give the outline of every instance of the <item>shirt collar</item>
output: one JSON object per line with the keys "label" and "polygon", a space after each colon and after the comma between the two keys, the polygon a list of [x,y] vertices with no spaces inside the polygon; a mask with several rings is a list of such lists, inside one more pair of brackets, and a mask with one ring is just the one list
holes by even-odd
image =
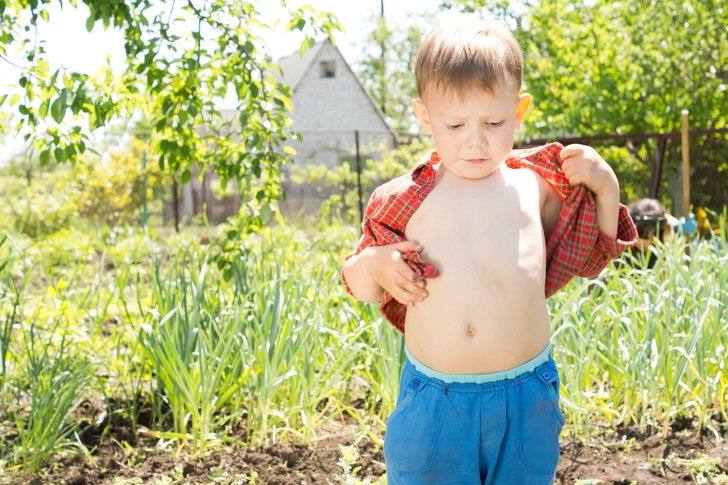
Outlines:
{"label": "shirt collar", "polygon": [[426,179],[434,176],[436,172],[435,167],[441,160],[436,150],[431,150],[422,157],[417,165],[412,172],[412,180],[417,181],[424,177]]}

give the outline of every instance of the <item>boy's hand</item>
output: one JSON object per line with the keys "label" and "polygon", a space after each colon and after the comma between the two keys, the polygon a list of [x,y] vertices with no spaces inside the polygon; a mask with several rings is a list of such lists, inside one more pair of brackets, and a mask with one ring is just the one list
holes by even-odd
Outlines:
{"label": "boy's hand", "polygon": [[410,251],[421,252],[424,248],[414,241],[404,241],[396,244],[367,248],[365,251],[369,260],[367,268],[371,278],[397,301],[408,306],[413,306],[417,301],[421,301],[428,296],[425,281],[413,282],[414,272],[402,258],[402,253]]}
{"label": "boy's hand", "polygon": [[561,168],[571,184],[583,184],[594,193],[596,204],[597,217],[600,230],[610,238],[616,238],[619,215],[619,186],[617,178],[614,172],[604,159],[591,147],[583,145],[573,144],[563,148],[560,155],[561,161]]}
{"label": "boy's hand", "polygon": [[619,187],[616,175],[612,169],[607,163],[592,147],[576,144],[572,144],[563,148],[560,155],[562,170],[572,185],[583,184],[588,188],[596,195],[619,194]]}

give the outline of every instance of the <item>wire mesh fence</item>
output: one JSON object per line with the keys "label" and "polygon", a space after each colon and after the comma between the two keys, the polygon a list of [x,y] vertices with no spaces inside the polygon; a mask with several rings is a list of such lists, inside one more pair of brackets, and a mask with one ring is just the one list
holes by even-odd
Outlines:
{"label": "wire mesh fence", "polygon": [[[283,187],[287,198],[279,205],[284,216],[310,215],[317,212],[324,202],[335,196],[345,199],[355,198],[354,204],[361,210],[366,204],[373,187],[359,183],[366,160],[381,160],[384,153],[399,145],[390,131],[322,131],[310,130],[301,132],[303,142],[291,144],[296,150],[293,163],[283,166]],[[680,132],[622,135],[603,135],[587,137],[558,137],[547,139],[532,139],[518,142],[516,148],[534,146],[557,140],[564,144],[580,143],[592,146],[608,161],[618,175],[624,198],[629,202],[644,197],[660,198],[674,215],[681,216],[682,185],[681,166],[682,150]],[[711,208],[718,212],[728,205],[728,128],[689,130],[689,137],[691,205]],[[240,194],[230,194],[223,197],[217,196],[211,186],[216,180],[212,173],[200,182],[195,180],[180,189],[178,204],[180,216],[184,218],[194,217],[204,211],[206,220],[211,223],[221,222],[239,210],[242,202]],[[171,191],[165,195],[164,222],[171,223],[174,219],[173,209],[174,205]],[[345,181],[333,174],[344,165],[352,173]],[[418,138],[410,136],[408,143]],[[400,145],[405,137],[399,137]]]}

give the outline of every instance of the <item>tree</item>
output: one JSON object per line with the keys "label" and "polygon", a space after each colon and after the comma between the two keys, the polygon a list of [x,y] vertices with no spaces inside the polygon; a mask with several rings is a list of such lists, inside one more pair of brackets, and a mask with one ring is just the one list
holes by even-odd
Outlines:
{"label": "tree", "polygon": [[[265,49],[260,33],[270,27],[262,23],[254,2],[238,0],[187,0],[179,3],[168,2],[160,6],[152,0],[81,0],[90,12],[85,27],[90,31],[98,25],[123,31],[127,70],[116,79],[108,67],[93,75],[60,69],[50,73],[43,46],[37,43],[37,32],[49,18],[50,7],[55,4],[79,8],[78,0],[0,0],[0,57],[6,61],[9,49],[20,49],[26,63],[18,78],[19,93],[0,96],[0,107],[16,109],[15,131],[22,134],[31,150],[38,153],[41,163],[75,161],[87,148],[89,133],[104,125],[113,117],[129,118],[141,115],[152,122],[150,155],[157,158],[160,168],[186,183],[194,169],[201,174],[210,165],[225,181],[236,180],[248,196],[244,207],[251,221],[262,221],[275,207],[275,200],[281,196],[279,166],[288,159],[288,150],[283,144],[293,134],[289,132],[290,88],[275,81],[276,66]],[[305,6],[288,10],[287,30],[305,33],[301,52],[313,45],[315,36],[341,29],[335,17]],[[215,104],[215,99],[225,98],[231,92],[236,102],[233,117],[224,117]]]}
{"label": "tree", "polygon": [[[628,2],[569,0],[554,0],[546,2],[495,0],[452,0],[445,2],[464,11],[496,12],[516,26],[516,34],[524,51],[525,65],[525,89],[533,95],[534,102],[526,117],[526,131],[530,138],[616,134],[660,133],[680,130],[680,110],[690,109],[691,128],[724,128],[728,119],[728,24],[728,8],[720,0],[636,0]],[[694,202],[718,208],[728,203],[725,188],[725,174],[728,170],[728,139],[705,138],[692,140]],[[646,190],[649,168],[656,149],[654,143],[629,143],[627,147],[637,166],[632,173],[643,173],[642,196]],[[680,147],[678,143],[669,142],[667,150],[665,173],[669,177],[676,173]]]}
{"label": "tree", "polygon": [[[418,126],[411,108],[411,101],[417,97],[413,68],[417,50],[425,31],[423,24],[431,24],[432,14],[412,15],[409,22],[403,26],[390,27],[384,18],[378,16],[372,17],[366,41],[362,48],[361,60],[355,64],[354,69],[365,87],[378,105],[386,107],[385,116],[391,127],[400,135],[416,133]],[[382,57],[382,45],[386,56]]]}

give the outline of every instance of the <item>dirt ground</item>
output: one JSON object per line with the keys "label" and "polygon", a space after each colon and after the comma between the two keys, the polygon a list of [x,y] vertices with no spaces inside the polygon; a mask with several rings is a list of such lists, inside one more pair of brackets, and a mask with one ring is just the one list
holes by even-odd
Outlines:
{"label": "dirt ground", "polygon": [[[382,449],[368,438],[356,437],[353,428],[341,428],[307,445],[282,442],[270,447],[247,448],[234,445],[220,446],[195,455],[179,449],[176,442],[161,446],[159,440],[150,436],[119,433],[115,436],[81,436],[89,445],[98,440],[91,455],[60,457],[48,467],[33,476],[19,471],[0,473],[0,483],[61,484],[185,483],[194,484],[224,483],[297,485],[338,483],[343,471],[337,464],[341,456],[339,445],[356,445],[360,456],[355,466],[362,466],[356,477],[376,483],[385,472]],[[724,423],[720,438],[713,433],[691,429],[671,431],[667,434],[641,434],[626,430],[601,438],[595,438],[589,445],[573,439],[562,438],[561,459],[557,474],[556,484],[617,484],[728,483],[728,442],[725,438],[727,429]]]}

